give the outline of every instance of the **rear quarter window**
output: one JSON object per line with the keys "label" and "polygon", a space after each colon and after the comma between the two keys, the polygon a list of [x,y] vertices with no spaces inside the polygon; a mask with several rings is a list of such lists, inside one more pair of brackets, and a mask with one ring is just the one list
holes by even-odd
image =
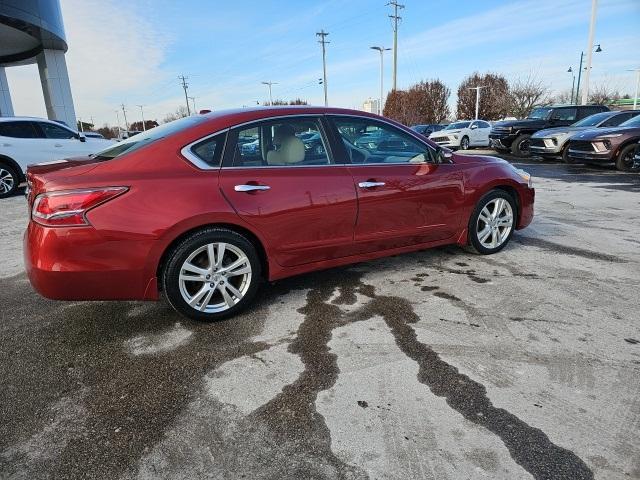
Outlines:
{"label": "rear quarter window", "polygon": [[40,136],[32,122],[24,121],[14,121],[10,122],[0,122],[0,136],[15,138],[39,138]]}

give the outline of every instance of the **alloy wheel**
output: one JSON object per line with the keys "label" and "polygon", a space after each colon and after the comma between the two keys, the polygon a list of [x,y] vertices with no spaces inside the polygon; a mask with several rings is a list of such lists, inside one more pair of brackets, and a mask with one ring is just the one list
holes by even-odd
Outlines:
{"label": "alloy wheel", "polygon": [[181,266],[179,277],[179,290],[185,302],[194,309],[206,313],[217,313],[225,311],[239,303],[250,288],[252,275],[252,268],[248,257],[243,250],[232,244],[220,242],[206,244],[198,248],[190,254]]}
{"label": "alloy wheel", "polygon": [[15,180],[11,172],[5,169],[0,167],[0,194],[4,194],[8,193],[13,189],[15,184]]}
{"label": "alloy wheel", "polygon": [[503,198],[494,198],[488,202],[481,210],[477,220],[476,231],[477,239],[483,247],[490,249],[494,249],[502,245],[508,237],[513,227],[513,213],[512,208],[509,202]]}
{"label": "alloy wheel", "polygon": [[461,140],[461,149],[464,150],[468,150],[469,146],[469,141],[466,137]]}

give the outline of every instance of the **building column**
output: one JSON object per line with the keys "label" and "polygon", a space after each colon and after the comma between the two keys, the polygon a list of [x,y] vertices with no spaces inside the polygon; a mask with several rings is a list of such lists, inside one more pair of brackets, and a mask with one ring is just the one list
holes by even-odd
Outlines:
{"label": "building column", "polygon": [[52,120],[59,120],[63,121],[71,128],[75,130],[77,125],[73,101],[64,52],[59,50],[50,50],[46,49],[37,56],[37,61],[46,107],[48,118]]}
{"label": "building column", "polygon": [[0,66],[0,116],[14,116],[14,112],[13,108],[10,94],[9,87],[6,75],[5,68]]}

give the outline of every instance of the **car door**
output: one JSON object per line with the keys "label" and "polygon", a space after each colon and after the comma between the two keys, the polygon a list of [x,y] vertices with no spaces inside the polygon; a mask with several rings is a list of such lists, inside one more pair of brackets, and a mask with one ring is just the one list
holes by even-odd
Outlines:
{"label": "car door", "polygon": [[87,143],[80,140],[77,133],[63,126],[47,122],[37,122],[38,127],[41,129],[44,137],[43,143],[46,151],[51,159],[56,159],[83,156],[93,153],[101,149],[96,145]]}
{"label": "car door", "polygon": [[475,122],[477,125],[476,133],[476,137],[477,141],[476,146],[489,146],[489,134],[491,130],[491,125],[485,121],[479,120]]}
{"label": "car door", "polygon": [[471,146],[475,146],[479,145],[481,141],[480,137],[479,126],[480,128],[479,121],[474,121],[470,124],[469,129],[469,134],[470,144]]}
{"label": "car door", "polygon": [[[325,132],[324,121],[320,116],[287,116],[256,122],[232,130],[229,135],[219,181],[222,192],[239,215],[266,239],[278,263],[283,266],[292,266],[346,256],[352,252],[354,227],[357,214],[357,199],[352,177],[347,166],[335,163]],[[298,136],[311,132],[318,133],[318,142],[305,142]],[[257,144],[251,148],[242,145],[242,138],[257,138]]]}
{"label": "car door", "polygon": [[20,120],[6,121],[0,122],[0,154],[4,155],[14,160],[25,172],[28,165],[41,162],[47,160],[44,154],[41,133],[32,121]]}
{"label": "car door", "polygon": [[[330,117],[338,143],[337,154],[348,163],[357,189],[358,201],[358,214],[354,238],[360,253],[431,242],[452,238],[460,231],[460,208],[463,203],[463,179],[455,164],[434,164],[434,149],[417,137],[389,123],[366,117],[336,115]],[[365,132],[371,132],[378,129],[388,141],[369,149],[357,147],[354,141]]]}

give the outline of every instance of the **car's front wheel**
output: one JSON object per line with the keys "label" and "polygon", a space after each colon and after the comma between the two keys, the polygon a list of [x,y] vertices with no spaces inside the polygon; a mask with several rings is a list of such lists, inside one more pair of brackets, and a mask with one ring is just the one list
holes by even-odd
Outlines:
{"label": "car's front wheel", "polygon": [[192,319],[204,321],[215,321],[234,315],[250,304],[258,289],[261,278],[261,264],[254,245],[242,235],[232,230],[212,227],[195,233],[184,240],[171,252],[164,270],[163,281],[163,288],[170,305],[180,313]]}
{"label": "car's front wheel", "polygon": [[530,143],[530,139],[531,135],[525,134],[521,134],[514,140],[511,149],[512,154],[519,157],[526,157],[530,156],[530,148],[529,150]]}
{"label": "car's front wheel", "polygon": [[625,147],[620,151],[616,160],[616,167],[618,170],[628,172],[632,171],[636,171],[639,169],[635,165],[634,157],[636,149],[639,145],[634,143]]}
{"label": "car's front wheel", "polygon": [[468,150],[470,145],[470,142],[468,137],[467,136],[463,136],[460,142],[460,149],[463,150]]}
{"label": "car's front wheel", "polygon": [[18,172],[12,167],[8,165],[4,164],[0,164],[0,198],[8,197],[12,195],[17,191],[20,181]]}
{"label": "car's front wheel", "polygon": [[503,190],[492,190],[483,196],[478,203],[471,216],[468,226],[470,244],[479,254],[493,254],[505,247],[511,238],[515,226],[517,210],[515,202],[511,195]]}

